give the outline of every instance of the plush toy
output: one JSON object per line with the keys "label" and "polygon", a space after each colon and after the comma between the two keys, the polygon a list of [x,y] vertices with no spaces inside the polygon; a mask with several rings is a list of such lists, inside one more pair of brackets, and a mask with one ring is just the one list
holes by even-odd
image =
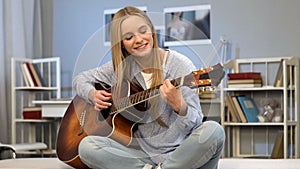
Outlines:
{"label": "plush toy", "polygon": [[281,122],[282,120],[282,110],[279,108],[277,108],[278,104],[277,104],[276,100],[269,98],[262,98],[260,101],[261,110],[258,116],[256,117],[258,118],[260,122]]}
{"label": "plush toy", "polygon": [[275,114],[272,120],[272,122],[282,122],[283,120],[283,113],[282,109],[278,108],[275,108],[274,114],[275,112]]}

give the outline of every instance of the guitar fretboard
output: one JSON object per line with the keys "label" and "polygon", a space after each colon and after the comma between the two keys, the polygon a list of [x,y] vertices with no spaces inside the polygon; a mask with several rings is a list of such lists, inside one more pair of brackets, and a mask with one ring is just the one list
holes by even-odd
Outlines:
{"label": "guitar fretboard", "polygon": [[[182,86],[187,86],[191,88],[204,86],[215,85],[215,86],[219,84],[222,78],[224,77],[225,73],[221,64],[217,64],[212,67],[210,67],[196,71],[194,71],[186,76],[177,78],[173,80],[171,80],[172,85],[173,85],[177,88],[181,87]],[[110,113],[111,115],[124,110],[131,107],[160,95],[159,91],[159,87],[163,84],[156,86],[140,92],[133,94],[128,97],[124,97],[117,100],[114,100],[114,106]]]}
{"label": "guitar fretboard", "polygon": [[[128,97],[124,97],[115,102],[115,110],[111,110],[110,114],[114,114],[118,112],[133,106],[151,99],[156,97],[160,95],[159,89],[161,85],[160,85],[153,87],[137,93],[133,94]],[[174,87],[179,87],[183,85],[183,82],[185,77],[179,77],[179,78],[172,80],[171,81],[172,85],[176,86]]]}

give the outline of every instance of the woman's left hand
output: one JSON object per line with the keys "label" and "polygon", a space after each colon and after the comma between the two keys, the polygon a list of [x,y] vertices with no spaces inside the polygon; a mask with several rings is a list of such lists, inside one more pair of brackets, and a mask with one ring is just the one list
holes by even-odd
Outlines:
{"label": "woman's left hand", "polygon": [[161,96],[174,110],[176,112],[180,115],[186,115],[187,106],[185,100],[184,100],[180,89],[175,87],[175,86],[171,84],[170,80],[166,79],[168,80],[163,81],[165,82],[160,86],[160,94]]}

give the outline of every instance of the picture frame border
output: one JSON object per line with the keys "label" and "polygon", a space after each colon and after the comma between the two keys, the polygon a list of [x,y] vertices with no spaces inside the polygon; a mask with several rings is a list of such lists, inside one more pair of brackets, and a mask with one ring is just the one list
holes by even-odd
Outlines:
{"label": "picture frame border", "polygon": [[[205,10],[209,10],[210,13],[211,11],[211,5],[209,4],[205,4],[201,5],[191,6],[171,7],[168,7],[163,9],[164,23],[165,31],[168,30],[166,28],[166,14],[173,12],[183,11],[181,12],[190,11]],[[187,40],[173,41],[167,41],[165,37],[164,39],[164,46],[168,47],[170,46],[174,46],[193,45],[204,45],[211,44],[211,20],[210,22],[209,28],[210,34],[210,38],[206,39]],[[167,33],[165,32],[165,36]]]}

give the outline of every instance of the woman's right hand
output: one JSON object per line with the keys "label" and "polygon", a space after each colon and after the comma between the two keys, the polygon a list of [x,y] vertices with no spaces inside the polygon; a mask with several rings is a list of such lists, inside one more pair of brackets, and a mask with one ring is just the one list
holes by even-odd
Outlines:
{"label": "woman's right hand", "polygon": [[108,109],[107,108],[112,105],[110,101],[111,99],[112,94],[104,90],[98,90],[94,89],[89,92],[89,98],[94,104],[94,109],[98,111],[100,111],[104,109]]}

